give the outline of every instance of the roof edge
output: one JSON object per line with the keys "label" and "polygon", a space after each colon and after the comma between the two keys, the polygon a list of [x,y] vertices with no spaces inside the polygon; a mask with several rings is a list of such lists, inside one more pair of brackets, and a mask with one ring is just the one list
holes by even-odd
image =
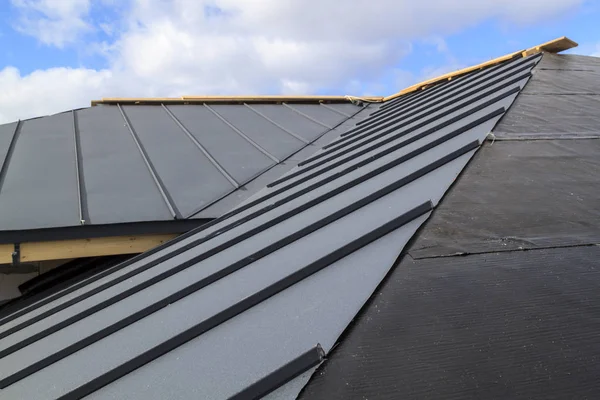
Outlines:
{"label": "roof edge", "polygon": [[399,92],[383,98],[383,101],[388,101],[409,93],[426,88],[430,86],[459,76],[467,73],[506,61],[516,57],[524,57],[543,52],[554,53],[558,53],[578,46],[579,44],[564,36],[527,49],[514,52],[485,62],[469,67],[451,72],[438,77],[429,79],[406,88]]}
{"label": "roof edge", "polygon": [[112,105],[117,104],[200,104],[208,103],[213,104],[274,103],[305,103],[309,104],[324,103],[345,103],[368,102],[383,102],[384,96],[373,96],[361,97],[345,95],[299,95],[295,96],[289,95],[237,95],[235,96],[182,96],[178,98],[103,98],[100,100],[92,100],[91,105],[94,106],[104,104]]}

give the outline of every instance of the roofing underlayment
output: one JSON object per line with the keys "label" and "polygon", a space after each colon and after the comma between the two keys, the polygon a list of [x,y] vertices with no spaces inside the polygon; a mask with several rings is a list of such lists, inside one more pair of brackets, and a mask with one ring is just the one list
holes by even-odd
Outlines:
{"label": "roofing underlayment", "polygon": [[600,58],[580,56],[544,54],[531,79],[494,131],[494,138],[484,144],[381,286],[299,398],[304,399],[522,399],[600,399],[600,342],[598,338],[600,327],[600,163]]}
{"label": "roofing underlayment", "polygon": [[318,149],[312,142],[331,140],[353,124],[352,119],[363,108],[350,103],[284,104],[165,104],[143,105],[115,103],[71,111],[50,116],[0,125],[0,243],[146,233],[184,232],[224,213],[294,166],[296,157],[304,158]]}
{"label": "roofing underlayment", "polygon": [[[36,399],[122,398],[135,399],[202,398],[210,399],[287,398],[294,398],[320,363],[329,356],[342,333],[381,282],[403,250],[528,81],[540,55],[516,58],[365,109],[361,114],[369,114],[316,153],[233,210],[176,240],[48,296],[38,296],[2,311],[0,322],[0,397]],[[183,120],[184,112],[172,113]]]}

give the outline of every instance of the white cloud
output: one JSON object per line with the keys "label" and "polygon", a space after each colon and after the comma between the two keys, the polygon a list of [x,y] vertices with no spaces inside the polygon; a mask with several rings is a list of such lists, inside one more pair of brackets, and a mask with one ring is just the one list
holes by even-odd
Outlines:
{"label": "white cloud", "polygon": [[85,20],[90,10],[90,0],[11,0],[12,4],[20,11],[20,18],[16,21],[15,26],[17,30],[25,34],[35,37],[43,43],[47,45],[53,45],[58,47],[62,47],[77,40],[81,34],[91,31],[93,27]]}
{"label": "white cloud", "polygon": [[[492,1],[468,0],[355,0],[351,1],[325,0],[132,0],[124,6],[120,1],[120,20],[92,27],[89,22],[90,0],[12,0],[25,13],[20,28],[48,45],[67,46],[93,28],[109,33],[110,42],[89,44],[107,58],[108,68],[104,70],[57,68],[22,76],[11,67],[0,71],[0,86],[11,88],[0,95],[0,120],[20,118],[89,105],[89,100],[105,96],[177,96],[191,94],[295,93],[348,91],[354,94],[387,94],[381,83],[384,78],[402,83],[416,77],[393,69],[411,51],[411,41],[426,38],[441,51],[447,51],[443,36],[492,18],[525,24],[559,14],[580,4],[583,0],[514,0]],[[102,0],[105,6],[114,6],[114,0]]]}

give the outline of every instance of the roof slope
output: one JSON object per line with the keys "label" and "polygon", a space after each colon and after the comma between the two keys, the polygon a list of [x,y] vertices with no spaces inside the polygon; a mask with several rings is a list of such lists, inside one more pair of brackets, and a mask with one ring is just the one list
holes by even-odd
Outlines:
{"label": "roof slope", "polygon": [[313,368],[318,365],[394,263],[396,258],[527,82],[539,56],[510,61],[381,105],[361,122],[237,208],[201,228],[159,248],[53,295],[3,312],[0,322],[0,392],[1,396],[33,399],[116,398],[122,397],[152,399],[179,398],[258,398],[278,388],[271,396],[294,397]]}
{"label": "roof slope", "polygon": [[[76,232],[85,237],[87,227],[155,221],[169,221],[193,218],[214,218],[236,205],[273,179],[272,174],[260,179],[268,171],[327,133],[331,139],[341,133],[335,129],[363,108],[348,104],[321,104],[183,105],[103,105],[0,126],[0,227],[6,240],[19,241],[19,231],[66,227],[84,227]],[[277,170],[277,177],[294,165],[292,159]],[[226,196],[239,191],[244,192],[237,196],[229,196],[223,206],[216,205]],[[47,236],[55,240],[57,233],[51,231]],[[246,185],[252,181],[258,182],[249,189]],[[42,240],[43,232],[39,232],[37,240]],[[125,235],[126,226],[118,231]]]}
{"label": "roof slope", "polygon": [[600,303],[600,231],[597,223],[600,219],[600,150],[598,110],[591,105],[599,94],[596,76],[600,59],[577,56],[559,56],[544,54],[531,79],[493,132],[495,139],[484,144],[409,248],[407,254],[378,290],[378,295],[362,312],[301,397],[308,399],[361,399],[484,398],[488,399],[569,398],[600,398],[600,387],[598,383],[600,348],[598,340]]}

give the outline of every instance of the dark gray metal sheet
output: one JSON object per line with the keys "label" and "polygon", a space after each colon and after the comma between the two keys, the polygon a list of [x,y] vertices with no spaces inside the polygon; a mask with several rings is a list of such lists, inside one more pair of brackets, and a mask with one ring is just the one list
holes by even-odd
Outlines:
{"label": "dark gray metal sheet", "polygon": [[0,169],[6,161],[6,157],[8,153],[11,142],[15,133],[15,129],[17,125],[17,122],[12,123],[0,125]]}
{"label": "dark gray metal sheet", "polygon": [[348,117],[330,109],[325,106],[306,104],[291,104],[290,107],[299,112],[310,117],[326,126],[332,127],[336,125]]}
{"label": "dark gray metal sheet", "polygon": [[436,216],[429,229],[421,234],[411,249],[412,257],[427,257],[469,253],[600,243],[600,203],[598,199],[600,192],[600,140],[501,141],[487,142],[436,211]]}
{"label": "dark gray metal sheet", "polygon": [[242,131],[266,150],[280,159],[284,159],[292,153],[303,147],[305,143],[296,138],[254,112],[246,106],[242,105],[214,105],[210,107],[218,113],[232,124]]}
{"label": "dark gray metal sheet", "polygon": [[191,105],[173,105],[167,107],[175,116],[223,167],[227,171],[231,174],[238,183],[244,182],[260,173],[275,163],[243,138],[207,109],[202,107]]}
{"label": "dark gray metal sheet", "polygon": [[346,120],[339,124],[335,129],[328,131],[311,144],[303,147],[293,154],[283,162],[276,165],[275,166],[243,186],[242,190],[236,190],[229,195],[198,213],[194,218],[216,218],[224,214],[239,205],[243,203],[248,199],[256,194],[268,184],[286,174],[300,162],[311,156],[323,146],[329,143],[335,139],[341,134],[354,127],[357,122],[367,118],[371,105],[364,110],[350,104],[354,113],[353,117]]}
{"label": "dark gray metal sheet", "polygon": [[95,224],[102,224],[140,221],[173,219],[127,127],[117,107],[94,107],[77,111],[82,153],[83,175],[85,179],[86,194],[91,222]]}
{"label": "dark gray metal sheet", "polygon": [[[353,104],[349,103],[335,103],[333,104],[327,104],[326,103],[327,107],[332,108],[343,113],[350,114],[350,115],[355,114],[357,110],[357,106]],[[365,103],[365,105],[375,105],[378,103]]]}
{"label": "dark gray metal sheet", "polygon": [[[80,225],[78,194],[66,201],[60,200],[55,213],[41,212],[33,222],[24,210],[30,205],[37,210],[48,210],[48,202],[57,196],[72,196],[63,190],[65,182],[77,189],[77,183],[73,124],[63,123],[67,142],[55,142],[49,149],[58,148],[70,157],[45,165],[44,170],[50,178],[45,180],[43,185],[30,185],[25,192],[9,178],[0,194],[5,219],[0,228],[7,235],[18,231],[18,237],[34,237],[38,240],[53,240],[55,236],[72,238],[74,231],[64,232],[56,229],[77,227],[76,237],[91,237],[99,234],[89,225],[104,226],[120,224],[124,229],[121,234],[139,234],[145,223],[172,221],[174,217],[199,219],[214,218],[229,210],[298,163],[294,153],[311,154],[317,149],[310,142],[329,130],[319,123],[332,123],[334,128],[324,139],[330,140],[342,131],[335,128],[363,109],[349,103],[324,107],[318,104],[299,107],[316,118],[301,115],[282,104],[253,106],[255,110],[264,108],[266,113],[264,117],[242,105],[212,105],[210,109],[202,105],[172,106],[182,121],[175,120],[163,106],[131,105],[122,107],[134,132],[133,136],[118,107],[113,105],[99,106],[75,111],[79,136],[80,187],[85,225]],[[28,153],[18,150],[7,164],[7,171],[19,165],[29,165],[32,158],[43,160],[54,155],[39,155],[47,149],[42,143],[45,126],[74,115],[70,112],[23,122],[36,130],[25,139],[32,150]],[[16,123],[0,125],[0,159],[4,162],[9,149]]]}
{"label": "dark gray metal sheet", "polygon": [[289,130],[296,133],[297,127],[299,126],[303,126],[303,132],[298,132],[299,135],[307,140],[314,140],[329,129],[287,108],[277,105],[261,104],[260,104],[250,106],[255,109],[280,125]]}
{"label": "dark gray metal sheet", "polygon": [[77,188],[73,120],[72,113],[64,113],[41,119],[36,119],[22,122],[21,130],[8,166],[0,195],[0,229],[32,229],[59,226],[71,226],[80,224]]}
{"label": "dark gray metal sheet", "polygon": [[160,106],[139,106],[123,106],[124,110],[161,179],[183,216],[187,216],[199,208],[226,194],[233,189],[232,185],[191,140],[185,133]]}
{"label": "dark gray metal sheet", "polygon": [[495,134],[498,139],[573,138],[600,137],[600,77],[600,58],[582,56],[545,54],[535,70],[533,77],[515,103],[512,109],[495,130]]}
{"label": "dark gray metal sheet", "polygon": [[[596,339],[600,326],[600,292],[596,289],[600,283],[600,246],[523,251],[416,260],[406,257],[392,272],[325,363],[306,388],[300,399],[531,399],[593,399],[600,397],[600,384],[597,378],[600,373],[600,342]],[[424,231],[433,229],[429,224]]]}

